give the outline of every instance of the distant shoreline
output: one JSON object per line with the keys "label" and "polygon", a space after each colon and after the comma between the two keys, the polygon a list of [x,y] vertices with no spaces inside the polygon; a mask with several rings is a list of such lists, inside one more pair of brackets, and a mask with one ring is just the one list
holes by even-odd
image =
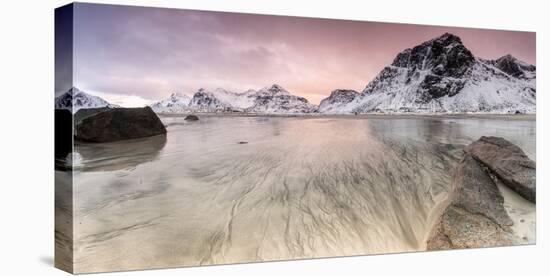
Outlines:
{"label": "distant shoreline", "polygon": [[156,113],[160,117],[184,117],[193,114],[193,115],[211,117],[281,117],[318,118],[335,118],[356,119],[379,118],[396,118],[432,118],[455,119],[467,119],[471,118],[494,119],[527,120],[536,120],[536,114],[510,114],[488,113],[383,113],[368,113],[355,115],[353,114],[329,114],[311,113],[289,114],[272,114],[250,113],[205,113],[197,112],[195,113]]}

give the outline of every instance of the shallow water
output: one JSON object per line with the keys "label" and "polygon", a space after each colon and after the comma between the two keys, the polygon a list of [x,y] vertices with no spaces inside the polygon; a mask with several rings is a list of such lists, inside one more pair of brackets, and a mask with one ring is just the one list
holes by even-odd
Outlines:
{"label": "shallow water", "polygon": [[520,146],[531,158],[535,158],[535,119],[513,120],[498,118],[450,118],[410,117],[336,118],[226,117],[204,116],[197,122],[185,122],[182,117],[162,117],[163,122],[167,125],[168,135],[130,141],[105,144],[80,144],[76,146],[74,157],[74,214],[75,264],[76,272],[86,272],[276,260],[319,257],[384,253],[424,250],[426,237],[434,218],[430,216],[447,196],[452,170],[461,156],[463,147],[483,135],[501,136]]}

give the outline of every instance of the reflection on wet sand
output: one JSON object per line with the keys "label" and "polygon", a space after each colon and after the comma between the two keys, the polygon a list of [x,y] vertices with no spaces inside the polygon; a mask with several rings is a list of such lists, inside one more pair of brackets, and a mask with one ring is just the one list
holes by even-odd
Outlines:
{"label": "reflection on wet sand", "polygon": [[[524,151],[534,153],[534,120],[520,121],[494,120],[489,124],[480,119],[378,118],[374,119],[308,118],[206,117],[192,124],[177,117],[168,117],[162,119],[169,131],[164,141],[146,140],[134,144],[126,142],[105,146],[76,145],[80,160],[74,174],[75,220],[75,267],[77,272],[89,272],[306,258],[424,250],[427,236],[439,203],[446,199],[452,170],[461,156],[463,147],[480,136],[495,131],[510,140],[525,146]],[[505,125],[506,131],[498,130]]]}
{"label": "reflection on wet sand", "polygon": [[89,143],[77,142],[75,146],[75,151],[73,154],[73,166],[78,169],[84,171],[89,171],[126,170],[131,169],[142,163],[153,161],[166,144],[166,135],[156,135],[158,136],[108,143]]}

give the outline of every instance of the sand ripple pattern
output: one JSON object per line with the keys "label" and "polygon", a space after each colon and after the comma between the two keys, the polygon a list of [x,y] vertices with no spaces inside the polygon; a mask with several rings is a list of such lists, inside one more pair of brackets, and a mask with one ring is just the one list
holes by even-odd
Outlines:
{"label": "sand ripple pattern", "polygon": [[[115,164],[109,156],[94,156],[93,151],[81,144],[83,164],[94,164],[94,170],[83,167],[75,172],[75,252],[77,272],[89,272],[177,266],[185,266],[384,253],[424,250],[426,236],[432,222],[432,215],[449,191],[450,173],[459,159],[464,145],[477,138],[470,122],[414,119],[270,118],[208,117],[194,123],[171,117],[163,119],[168,126],[168,136],[165,144],[144,147],[143,141],[118,150],[124,152],[128,164]],[[521,122],[508,138],[534,142],[533,125]],[[139,150],[142,162],[127,157],[134,147],[156,149],[151,152]]]}

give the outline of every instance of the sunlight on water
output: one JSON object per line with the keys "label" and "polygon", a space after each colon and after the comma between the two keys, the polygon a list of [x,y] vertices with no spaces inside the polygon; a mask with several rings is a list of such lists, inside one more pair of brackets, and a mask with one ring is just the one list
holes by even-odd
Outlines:
{"label": "sunlight on water", "polygon": [[535,159],[535,120],[436,118],[398,118],[376,117],[369,119],[345,118],[312,118],[212,117],[204,116],[197,122],[185,122],[182,117],[162,117],[169,135],[129,141],[105,144],[82,144],[76,146],[74,182],[75,248],[75,271],[82,272],[275,260],[424,250],[426,236],[438,204],[446,198],[452,170],[460,158],[464,146],[484,135],[501,136],[520,146],[531,158]]}

